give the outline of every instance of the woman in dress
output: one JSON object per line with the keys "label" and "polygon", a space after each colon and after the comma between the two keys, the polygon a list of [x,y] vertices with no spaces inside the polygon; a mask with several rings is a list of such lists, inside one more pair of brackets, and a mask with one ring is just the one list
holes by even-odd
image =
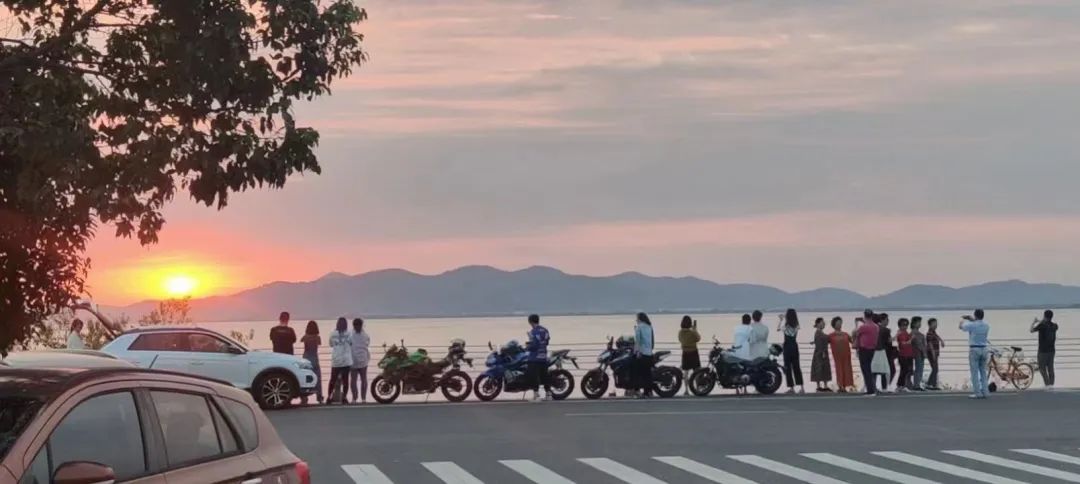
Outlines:
{"label": "woman in dress", "polygon": [[[316,322],[312,320],[307,323],[304,336],[300,339],[303,345],[303,358],[309,362],[312,366],[312,370],[316,375],[316,389],[317,400],[320,405],[324,402],[324,396],[322,388],[322,380],[318,354],[318,349],[322,343],[321,337],[319,333],[319,328]],[[302,399],[302,403],[306,404],[309,398],[305,395]]]}
{"label": "woman in dress", "polygon": [[824,332],[825,324],[825,319],[820,317],[815,319],[814,351],[812,356],[811,373],[811,379],[817,386],[816,392],[830,392],[829,383],[832,379],[829,356],[829,336]]}
{"label": "woman in dress", "polygon": [[332,367],[328,395],[328,403],[338,400],[342,404],[346,403],[349,386],[348,379],[352,364],[352,339],[348,329],[348,321],[342,317],[337,320],[335,331],[329,337],[329,343],[332,349],[331,356]]}
{"label": "woman in dress", "polygon": [[829,341],[835,366],[836,380],[839,392],[845,393],[850,389],[854,389],[854,382],[851,352],[853,341],[850,335],[842,330],[843,322],[842,318],[838,317],[834,317],[831,322],[833,331],[829,336]]}
{"label": "woman in dress", "polygon": [[805,393],[799,358],[799,351],[797,337],[800,328],[796,310],[788,309],[785,314],[780,315],[777,330],[783,333],[783,363],[788,389],[787,394],[795,393],[795,386],[799,387],[798,393]]}
{"label": "woman in dress", "polygon": [[[692,371],[700,368],[700,360],[699,351],[697,346],[701,339],[701,337],[697,329],[697,322],[691,319],[690,315],[685,315],[681,321],[678,336],[682,354],[682,363],[681,367],[684,373],[684,381],[688,382]],[[684,385],[684,395],[690,395],[689,385]]]}

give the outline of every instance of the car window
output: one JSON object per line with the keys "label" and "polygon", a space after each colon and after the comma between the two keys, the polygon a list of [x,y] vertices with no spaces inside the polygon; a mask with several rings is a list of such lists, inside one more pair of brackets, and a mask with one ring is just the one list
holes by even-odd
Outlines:
{"label": "car window", "polygon": [[230,345],[224,341],[220,339],[210,335],[195,333],[190,333],[188,338],[190,351],[198,352],[219,353],[228,353]]}
{"label": "car window", "polygon": [[29,423],[31,423],[42,405],[42,400],[12,396],[0,395],[0,460],[4,457]]}
{"label": "car window", "polygon": [[160,391],[152,391],[151,394],[164,437],[167,458],[170,468],[193,462],[210,459],[223,453],[208,402],[204,396],[195,394]]}
{"label": "car window", "polygon": [[226,399],[221,399],[224,409],[229,416],[236,427],[239,433],[245,449],[251,450],[257,447],[259,440],[258,432],[255,415],[248,405],[234,400]]}
{"label": "car window", "polygon": [[52,467],[56,468],[65,463],[77,461],[95,462],[112,467],[118,480],[125,480],[145,473],[147,469],[141,426],[134,398],[130,392],[119,392],[94,397],[82,402],[69,413],[50,436],[49,444],[52,454]]}
{"label": "car window", "polygon": [[20,480],[18,484],[49,484],[51,479],[50,467],[48,460],[48,453],[46,447],[42,447],[33,461]]}
{"label": "car window", "polygon": [[188,340],[185,333],[148,333],[139,335],[129,348],[129,350],[136,351],[187,351],[188,347]]}
{"label": "car window", "polygon": [[218,409],[216,405],[211,404],[210,408],[219,439],[224,454],[226,454],[239,451],[240,447],[236,436]]}

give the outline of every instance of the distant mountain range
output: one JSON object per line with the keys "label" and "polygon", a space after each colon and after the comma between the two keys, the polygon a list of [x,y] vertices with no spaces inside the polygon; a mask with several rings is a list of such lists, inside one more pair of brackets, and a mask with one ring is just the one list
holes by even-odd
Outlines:
{"label": "distant mountain range", "polygon": [[[230,295],[192,300],[192,317],[198,321],[251,321],[275,319],[280,311],[289,310],[296,319],[328,319],[342,316],[421,317],[507,315],[535,312],[546,314],[606,314],[638,311],[657,312],[715,312],[780,309],[790,307],[806,310],[850,310],[870,307],[883,309],[1060,307],[1080,305],[1080,287],[1051,284],[1034,284],[1013,280],[956,288],[934,285],[913,285],[884,295],[869,297],[846,289],[824,288],[792,293],[768,286],[751,284],[721,284],[693,277],[655,277],[633,272],[601,277],[568,274],[549,267],[532,267],[512,272],[484,266],[467,266],[436,275],[422,275],[399,269],[382,270],[353,276],[334,272],[309,282],[275,282]],[[106,308],[108,312],[129,314],[135,317],[147,313],[157,303],[147,301],[123,307]]]}

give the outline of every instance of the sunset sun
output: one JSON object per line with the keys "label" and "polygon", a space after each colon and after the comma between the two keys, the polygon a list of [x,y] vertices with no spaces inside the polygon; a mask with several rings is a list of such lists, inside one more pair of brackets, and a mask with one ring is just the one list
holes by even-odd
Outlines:
{"label": "sunset sun", "polygon": [[192,295],[198,284],[194,278],[184,275],[179,275],[166,278],[164,282],[164,289],[168,296],[173,297],[187,297]]}

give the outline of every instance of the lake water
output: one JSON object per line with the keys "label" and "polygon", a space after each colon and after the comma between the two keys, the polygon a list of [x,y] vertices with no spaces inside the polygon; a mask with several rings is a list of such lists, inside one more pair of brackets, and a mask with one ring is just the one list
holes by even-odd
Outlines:
{"label": "lake water", "polygon": [[[481,367],[488,341],[497,346],[511,339],[526,340],[527,323],[524,316],[516,317],[386,319],[366,320],[365,327],[371,336],[373,359],[370,371],[376,372],[375,364],[381,355],[381,345],[397,343],[403,338],[410,349],[425,347],[435,356],[442,356],[451,338],[463,338],[468,344],[470,353]],[[562,316],[544,317],[541,323],[551,331],[551,349],[570,348],[584,370],[595,366],[595,357],[602,349],[607,337],[633,333],[634,315]],[[936,317],[939,321],[939,334],[946,340],[946,350],[942,357],[943,381],[957,386],[968,382],[966,347],[966,335],[956,327],[964,311],[890,311],[891,326],[895,331],[897,318],[919,315],[925,319]],[[1042,311],[1026,310],[987,311],[987,321],[992,324],[991,339],[996,345],[1024,347],[1026,357],[1035,358],[1036,340],[1029,330],[1032,321]],[[1080,309],[1062,309],[1054,317],[1061,325],[1058,335],[1058,385],[1080,385],[1080,336],[1070,324],[1080,320]],[[741,322],[741,314],[695,314],[702,337],[702,355],[706,355],[713,336],[725,343],[731,342],[734,329]],[[821,316],[827,321],[838,315],[844,318],[846,331],[850,331],[859,313],[826,313],[800,312],[803,371],[809,389],[809,359],[811,355],[812,321]],[[653,319],[658,349],[676,350],[665,363],[679,365],[677,337],[681,315],[654,315]],[[232,330],[255,333],[250,345],[255,348],[270,348],[269,329],[277,322],[269,321],[207,323],[202,326],[226,333]],[[335,321],[317,321],[325,343]],[[771,326],[776,326],[777,313],[769,313],[764,320]],[[306,321],[292,321],[298,333],[303,331]],[[773,331],[769,342],[780,342],[781,336]],[[323,350],[323,359],[328,361],[328,349]],[[1041,386],[1041,379],[1036,378],[1036,387]]]}

